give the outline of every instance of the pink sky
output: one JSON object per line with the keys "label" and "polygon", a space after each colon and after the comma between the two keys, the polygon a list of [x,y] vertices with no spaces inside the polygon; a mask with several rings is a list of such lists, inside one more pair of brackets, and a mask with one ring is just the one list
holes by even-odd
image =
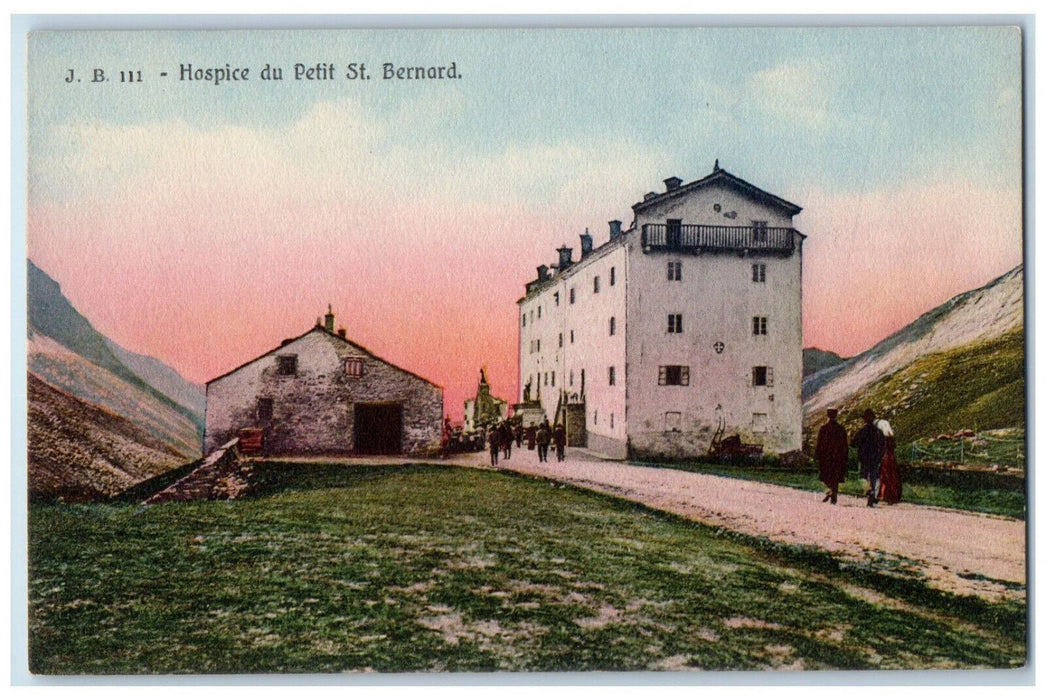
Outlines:
{"label": "pink sky", "polygon": [[[538,263],[551,261],[555,244],[575,241],[562,233],[570,223],[477,206],[463,213],[434,209],[431,203],[406,202],[394,219],[360,217],[350,204],[340,211],[324,201],[324,216],[316,217],[312,201],[254,199],[250,202],[194,205],[174,199],[140,210],[117,205],[38,207],[30,211],[29,257],[60,282],[67,297],[101,331],[126,348],[160,358],[196,382],[205,382],[307,330],[330,304],[349,337],[387,359],[445,387],[445,412],[459,420],[464,399],[473,394],[480,367],[486,367],[495,394],[514,401],[518,395],[516,302]],[[852,200],[811,193],[798,225],[808,236],[804,253],[804,343],[848,356],[863,350],[955,294],[982,285],[1021,262],[1014,235],[994,234],[1000,245],[977,245],[977,236],[997,229],[998,196],[937,186]],[[180,232],[170,244],[156,244],[160,230]],[[598,245],[607,235],[593,226]],[[333,222],[353,220],[353,230]],[[898,217],[899,208],[919,215]]]}

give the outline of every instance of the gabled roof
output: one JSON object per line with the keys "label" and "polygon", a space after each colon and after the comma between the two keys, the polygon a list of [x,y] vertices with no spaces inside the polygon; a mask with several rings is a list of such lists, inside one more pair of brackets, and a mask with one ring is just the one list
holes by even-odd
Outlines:
{"label": "gabled roof", "polygon": [[761,202],[780,209],[793,217],[802,211],[802,207],[794,204],[763,190],[720,168],[718,164],[711,174],[701,179],[662,193],[633,205],[632,209],[637,214],[651,206],[682,196],[711,185],[718,184],[725,185]]}
{"label": "gabled roof", "polygon": [[315,325],[304,333],[298,336],[284,341],[277,347],[241,364],[233,369],[206,382],[207,386],[219,380],[231,375],[265,357],[276,354],[283,348],[315,332],[319,332],[329,337],[333,338],[358,351],[389,366],[401,371],[442,390],[441,386],[417,374],[388,361],[380,357],[363,346],[348,340],[335,333],[326,330],[325,326]]}

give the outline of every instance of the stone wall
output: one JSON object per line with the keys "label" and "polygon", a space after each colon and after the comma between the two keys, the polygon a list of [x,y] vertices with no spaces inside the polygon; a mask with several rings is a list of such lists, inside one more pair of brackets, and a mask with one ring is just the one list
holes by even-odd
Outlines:
{"label": "stone wall", "polygon": [[[402,452],[418,455],[439,450],[443,409],[442,389],[406,371],[385,362],[348,342],[318,328],[208,385],[205,450],[234,437],[241,428],[256,427],[265,430],[265,454],[354,454],[355,407],[357,403],[396,403],[402,406]],[[296,355],[298,367],[293,375],[280,374],[278,356]],[[363,376],[353,376],[346,371],[345,360],[359,357],[364,363]],[[265,421],[259,416],[259,399],[271,399],[272,419]]]}

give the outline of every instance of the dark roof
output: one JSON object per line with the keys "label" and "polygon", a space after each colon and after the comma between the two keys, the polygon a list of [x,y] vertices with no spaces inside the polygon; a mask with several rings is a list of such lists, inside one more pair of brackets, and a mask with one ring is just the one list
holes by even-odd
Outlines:
{"label": "dark roof", "polygon": [[318,331],[347,345],[381,362],[442,390],[443,387],[411,371],[394,364],[382,358],[363,346],[348,340],[335,333],[326,330],[325,326],[315,325],[307,331],[296,337],[285,340],[277,347],[241,364],[233,369],[206,382],[207,385],[224,378],[265,357],[277,352],[284,347],[303,338],[311,333]]}
{"label": "dark roof", "polygon": [[714,184],[725,184],[755,199],[785,211],[790,215],[794,216],[803,211],[801,207],[765,191],[722,169],[716,168],[710,175],[677,188],[660,194],[647,200],[636,203],[631,207],[636,214],[649,207]]}
{"label": "dark roof", "polygon": [[585,255],[580,259],[571,263],[566,269],[557,272],[544,281],[539,283],[535,279],[527,283],[528,291],[517,301],[517,305],[522,304],[527,298],[551,285],[560,281],[564,278],[572,275],[574,271],[603,256],[613,247],[622,244],[627,235],[635,231],[633,227],[608,240],[591,250],[589,254]]}

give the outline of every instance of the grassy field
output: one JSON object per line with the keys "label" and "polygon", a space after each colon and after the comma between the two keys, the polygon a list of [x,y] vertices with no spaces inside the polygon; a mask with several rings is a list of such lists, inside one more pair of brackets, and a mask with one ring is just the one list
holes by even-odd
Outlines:
{"label": "grassy field", "polygon": [[605,496],[512,475],[438,466],[356,467],[268,464],[259,468],[256,495],[234,502],[173,503],[149,507],[125,505],[31,505],[29,515],[30,662],[34,674],[91,674],[397,671],[779,669],[1009,668],[1025,663],[1025,606],[950,596],[867,568],[848,568],[820,551],[789,547],[710,528]]}

